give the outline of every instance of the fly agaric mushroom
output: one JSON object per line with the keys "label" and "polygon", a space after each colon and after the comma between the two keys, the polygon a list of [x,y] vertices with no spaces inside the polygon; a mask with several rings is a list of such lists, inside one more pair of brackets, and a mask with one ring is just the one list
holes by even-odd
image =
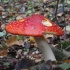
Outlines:
{"label": "fly agaric mushroom", "polygon": [[64,35],[62,34],[64,33],[60,27],[52,22],[48,19],[43,16],[43,15],[38,14],[34,14],[24,19],[12,22],[11,21],[8,25],[7,23],[6,30],[8,32],[14,34],[20,35],[33,36],[34,37],[37,44],[41,50],[43,55],[44,61],[46,61],[50,59],[53,61],[56,61],[56,59],[49,45],[45,40],[43,36],[43,35],[45,32],[48,33],[56,34],[58,36]]}

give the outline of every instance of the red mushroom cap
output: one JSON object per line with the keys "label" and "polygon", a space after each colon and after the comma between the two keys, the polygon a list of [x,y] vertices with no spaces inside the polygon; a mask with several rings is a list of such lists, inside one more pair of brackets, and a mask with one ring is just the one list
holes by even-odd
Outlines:
{"label": "red mushroom cap", "polygon": [[6,31],[13,34],[21,35],[34,36],[42,36],[43,33],[46,32],[54,33],[59,36],[63,35],[65,33],[63,31],[59,26],[52,22],[48,19],[43,16],[43,15],[38,14],[34,14],[30,16],[25,19],[20,20],[11,22],[6,26]]}

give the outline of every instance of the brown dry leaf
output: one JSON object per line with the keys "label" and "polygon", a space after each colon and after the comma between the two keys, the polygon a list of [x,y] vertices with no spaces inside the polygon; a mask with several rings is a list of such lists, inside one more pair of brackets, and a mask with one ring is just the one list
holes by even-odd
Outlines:
{"label": "brown dry leaf", "polygon": [[6,39],[6,43],[7,47],[11,46],[15,44],[18,44],[18,41],[17,36],[14,36],[12,37],[7,40]]}
{"label": "brown dry leaf", "polygon": [[70,59],[66,60],[65,60],[62,62],[70,63]]}
{"label": "brown dry leaf", "polygon": [[8,53],[6,49],[3,49],[1,53],[0,52],[0,56],[8,55],[6,54]]}
{"label": "brown dry leaf", "polygon": [[59,13],[56,15],[61,17],[63,13],[63,12]]}
{"label": "brown dry leaf", "polygon": [[17,36],[14,36],[12,37],[7,40],[6,39],[6,43],[7,47],[11,46],[15,44],[24,46],[24,44],[23,40],[19,40],[18,42]]}
{"label": "brown dry leaf", "polygon": [[24,44],[23,40],[19,40],[18,42],[20,43],[18,44],[24,46]]}

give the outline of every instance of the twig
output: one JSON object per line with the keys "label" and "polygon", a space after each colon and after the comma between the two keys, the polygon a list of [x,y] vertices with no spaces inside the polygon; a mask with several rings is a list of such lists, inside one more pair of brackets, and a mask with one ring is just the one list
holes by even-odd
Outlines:
{"label": "twig", "polygon": [[58,25],[57,14],[58,8],[59,0],[57,0],[56,10],[55,13],[55,18]]}

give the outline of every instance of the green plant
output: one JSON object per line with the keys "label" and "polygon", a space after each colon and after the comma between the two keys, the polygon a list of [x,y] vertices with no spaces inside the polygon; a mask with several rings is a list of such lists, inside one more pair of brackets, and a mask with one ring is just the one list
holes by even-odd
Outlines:
{"label": "green plant", "polygon": [[2,46],[2,49],[7,49],[7,47],[5,43],[6,42],[1,42]]}
{"label": "green plant", "polygon": [[64,49],[70,45],[70,42],[65,41],[63,42],[59,42],[59,44],[61,44],[62,49]]}
{"label": "green plant", "polygon": [[69,70],[70,68],[70,63],[63,63],[58,66],[60,67],[64,70]]}
{"label": "green plant", "polygon": [[31,0],[29,1],[28,2],[28,8],[27,6],[28,9],[26,13],[27,16],[33,13],[34,12],[34,8],[33,1]]}
{"label": "green plant", "polygon": [[18,41],[19,40],[22,40],[24,38],[21,36],[17,36]]}

